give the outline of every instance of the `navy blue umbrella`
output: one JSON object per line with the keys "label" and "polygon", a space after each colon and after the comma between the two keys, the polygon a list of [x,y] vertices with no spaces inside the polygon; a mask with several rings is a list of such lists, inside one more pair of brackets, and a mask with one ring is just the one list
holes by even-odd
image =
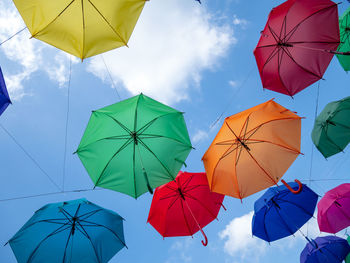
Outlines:
{"label": "navy blue umbrella", "polygon": [[6,86],[2,72],[0,67],[0,115],[2,114],[11,102],[7,91]]}
{"label": "navy blue umbrella", "polygon": [[[305,185],[302,185],[300,193],[292,192],[284,185],[283,186],[273,187],[269,188],[254,204],[254,214],[252,222],[252,231],[253,235],[262,239],[268,242],[270,242],[292,235],[306,223],[313,216],[318,198],[318,195]],[[297,183],[288,183],[293,190],[297,190],[301,186]]]}
{"label": "navy blue umbrella", "polygon": [[300,256],[300,263],[341,263],[346,257],[350,252],[350,247],[348,243],[345,239],[334,236],[326,236],[324,237],[319,237],[314,240],[310,240],[303,250]]}

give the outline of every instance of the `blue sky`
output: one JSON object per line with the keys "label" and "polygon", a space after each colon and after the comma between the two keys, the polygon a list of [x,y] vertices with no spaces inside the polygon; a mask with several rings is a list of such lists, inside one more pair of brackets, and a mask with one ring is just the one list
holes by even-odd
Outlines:
{"label": "blue sky", "polygon": [[[222,123],[222,118],[217,125],[211,128],[211,124],[224,112],[224,116],[228,116],[273,98],[279,103],[306,118],[302,122],[302,151],[304,155],[298,158],[284,176],[287,181],[296,179],[307,180],[310,176],[312,145],[310,135],[314,118],[318,83],[313,85],[292,98],[262,88],[253,52],[270,10],[283,1],[202,0],[202,5],[190,0],[152,0],[147,3],[129,43],[129,48],[121,48],[81,62],[73,57],[70,87],[70,100],[65,177],[65,190],[92,189],[93,185],[77,156],[72,154],[78,146],[92,110],[106,106],[142,92],[185,112],[185,118],[195,150],[188,157],[186,171],[197,172],[205,171],[201,159]],[[298,262],[300,253],[306,241],[299,235],[269,244],[251,236],[250,227],[254,201],[263,193],[258,193],[243,200],[243,204],[237,199],[226,197],[224,203],[228,211],[221,211],[218,219],[204,229],[209,239],[208,247],[202,247],[200,233],[190,237],[164,239],[146,222],[152,196],[146,193],[137,200],[107,189],[80,193],[68,193],[8,201],[0,201],[0,244],[5,244],[33,214],[38,209],[45,204],[84,197],[97,204],[115,211],[125,218],[125,234],[128,247],[117,254],[110,262],[147,262],[162,263],[185,262],[225,262],[232,263],[255,262]],[[8,130],[58,186],[62,188],[69,71],[69,56],[63,52],[34,39],[29,40],[29,32],[23,32],[0,47],[0,64],[5,76],[13,103],[0,118],[0,124]],[[0,162],[0,200],[46,193],[58,192],[57,188],[14,142],[4,130],[0,128],[1,157]],[[327,180],[349,178],[349,153],[346,151],[326,160],[314,149],[311,178],[315,180],[308,185],[321,196],[329,189],[349,180]],[[349,95],[348,86],[349,78],[334,57],[320,84],[319,111],[329,102]],[[5,39],[25,26],[10,0],[0,2],[0,40]],[[16,262],[9,246],[0,246],[0,262]],[[312,237],[320,235],[315,219],[311,219],[309,226],[302,229]],[[107,64],[119,95],[114,89],[102,59]],[[347,2],[338,6],[341,14],[348,6]]]}

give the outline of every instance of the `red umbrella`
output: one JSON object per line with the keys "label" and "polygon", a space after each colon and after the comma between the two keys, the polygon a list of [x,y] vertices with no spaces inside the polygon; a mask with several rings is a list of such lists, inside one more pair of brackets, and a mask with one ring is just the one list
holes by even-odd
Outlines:
{"label": "red umbrella", "polygon": [[264,88],[292,96],[304,89],[313,83],[321,79],[331,60],[340,42],[337,4],[329,0],[289,0],[271,10],[267,23],[264,29],[261,33],[260,39],[254,53],[256,59],[262,82]]}
{"label": "red umbrella", "polygon": [[206,236],[202,229],[216,218],[222,205],[224,195],[211,192],[210,191],[206,175],[205,173],[195,173],[179,172],[176,178],[176,181],[172,181],[164,185],[159,187],[155,190],[149,214],[148,221],[163,237],[186,236],[191,236],[198,231],[201,231],[205,239],[202,243],[205,247],[208,241]]}

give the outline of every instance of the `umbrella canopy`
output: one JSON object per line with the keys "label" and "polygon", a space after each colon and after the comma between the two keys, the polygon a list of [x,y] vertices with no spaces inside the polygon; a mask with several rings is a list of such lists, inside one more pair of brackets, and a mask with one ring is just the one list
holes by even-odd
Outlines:
{"label": "umbrella canopy", "polygon": [[[318,195],[305,185],[303,185],[300,193],[294,194],[285,186],[273,187],[269,188],[254,204],[254,214],[252,222],[252,234],[268,242],[270,242],[292,235],[306,223],[311,217],[312,219],[315,210],[318,198]],[[298,189],[300,186],[296,183],[290,183],[290,186],[294,189]]]}
{"label": "umbrella canopy", "polygon": [[350,183],[346,183],[336,187],[325,194],[318,204],[318,214],[317,218],[320,231],[325,232],[332,233],[336,233],[350,226]]}
{"label": "umbrella canopy", "polygon": [[294,161],[300,153],[301,117],[290,111],[272,100],[264,103],[239,113],[226,118],[223,125],[219,131],[211,145],[202,158],[207,174],[210,187],[212,191],[242,199],[243,198],[276,184]]}
{"label": "umbrella canopy", "polygon": [[260,39],[254,52],[263,86],[264,88],[288,95],[292,96],[299,92],[318,80],[321,79],[333,56],[332,51],[336,51],[339,44],[339,30],[337,4],[329,0],[289,0],[271,10],[267,23],[264,29],[261,33]]}
{"label": "umbrella canopy", "polygon": [[310,241],[305,247],[302,252],[300,256],[300,263],[327,263],[325,262],[334,263],[339,263],[343,262],[343,261],[350,251],[350,247],[346,240],[335,236],[326,236],[324,237],[318,237],[314,240],[310,240]]}
{"label": "umbrella canopy", "polygon": [[29,220],[11,239],[9,243],[19,263],[36,262],[49,262],[56,263],[69,262],[100,263],[107,262],[120,250],[125,246],[123,230],[123,218],[113,211],[107,210],[84,199],[73,200],[73,201],[48,204],[37,211]]}
{"label": "umbrella canopy", "polygon": [[314,127],[311,136],[313,141],[316,147],[321,153],[325,158],[327,158],[344,150],[350,141],[350,97],[347,97],[341,100],[332,102],[326,105],[315,121]]}
{"label": "umbrella canopy", "polygon": [[174,179],[184,163],[192,147],[184,119],[182,113],[142,94],[92,112],[90,120],[78,148],[77,153],[95,185],[124,193],[136,198],[142,194]]}
{"label": "umbrella canopy", "polygon": [[82,59],[96,55],[122,46],[126,46],[146,1],[142,0],[83,0],[79,1],[75,0],[62,0],[58,1],[36,0],[13,0],[32,36]]}
{"label": "umbrella canopy", "polygon": [[11,100],[10,100],[6,86],[3,75],[1,68],[0,69],[0,115],[4,112],[9,105],[10,103],[11,105]]}
{"label": "umbrella canopy", "polygon": [[207,179],[205,173],[194,173],[180,172],[175,180],[157,188],[154,194],[148,218],[148,222],[164,237],[185,236],[191,236],[200,230],[206,239],[206,243],[202,241],[203,245],[207,245],[207,239],[202,229],[216,218],[222,205],[224,195],[210,192]]}
{"label": "umbrella canopy", "polygon": [[[340,36],[340,43],[337,51],[342,52],[349,52],[350,50],[350,21],[350,8],[348,8],[339,20]],[[339,55],[338,54],[336,55],[341,65],[345,71],[349,71],[350,69],[350,58],[349,56]]]}

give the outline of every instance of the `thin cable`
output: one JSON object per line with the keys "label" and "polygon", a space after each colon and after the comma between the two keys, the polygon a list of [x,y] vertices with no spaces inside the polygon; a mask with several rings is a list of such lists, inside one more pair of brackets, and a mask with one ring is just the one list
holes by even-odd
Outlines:
{"label": "thin cable", "polygon": [[69,58],[69,77],[68,81],[67,98],[67,111],[66,115],[65,132],[65,138],[64,143],[65,143],[63,163],[63,173],[62,188],[62,192],[64,192],[65,186],[66,167],[67,151],[67,146],[68,128],[69,119],[70,105],[70,88],[71,80],[72,64],[72,60],[70,55]]}
{"label": "thin cable", "polygon": [[0,202],[2,202],[18,200],[26,199],[40,197],[53,195],[57,195],[67,193],[74,193],[85,192],[96,191],[105,190],[103,189],[93,189],[89,188],[91,189],[84,189],[72,190],[61,192],[63,191],[56,192],[46,193],[34,195],[25,196],[12,198],[5,199],[1,199]]}
{"label": "thin cable", "polygon": [[226,112],[232,104],[234,100],[234,99],[240,91],[244,86],[248,80],[250,76],[255,68],[254,66],[248,73],[244,80],[243,81],[240,85],[236,92],[232,95],[228,103],[222,112],[214,122],[210,125],[210,129],[211,129],[220,121],[222,117]]}
{"label": "thin cable", "polygon": [[27,156],[42,172],[51,182],[53,184],[61,191],[61,189],[45,171],[34,158],[30,155],[28,151],[25,150],[25,149],[16,139],[1,123],[0,126],[15,143]]}
{"label": "thin cable", "polygon": [[112,77],[109,69],[106,63],[102,54],[101,53],[101,57],[108,73],[109,77],[111,81],[112,86],[115,90],[120,101],[122,100],[120,95],[118,91],[114,81]]}
{"label": "thin cable", "polygon": [[9,38],[5,40],[0,43],[0,47],[2,45],[17,35],[26,29],[28,28],[26,27],[25,27],[13,35],[9,37]]}
{"label": "thin cable", "polygon": [[337,179],[333,178],[328,178],[330,179],[311,179],[313,180],[304,179],[299,181],[305,182],[308,181],[308,182],[312,181],[315,182],[319,182],[326,181],[324,182],[331,181],[345,181],[350,180],[350,178]]}
{"label": "thin cable", "polygon": [[[309,185],[311,188],[311,182],[313,166],[313,162],[314,146],[315,145],[311,144],[311,152],[310,163],[309,180]],[[314,124],[316,121],[318,109],[319,99],[320,81],[318,81],[317,90],[316,102],[314,118]],[[307,224],[307,237],[309,233],[309,221]]]}

